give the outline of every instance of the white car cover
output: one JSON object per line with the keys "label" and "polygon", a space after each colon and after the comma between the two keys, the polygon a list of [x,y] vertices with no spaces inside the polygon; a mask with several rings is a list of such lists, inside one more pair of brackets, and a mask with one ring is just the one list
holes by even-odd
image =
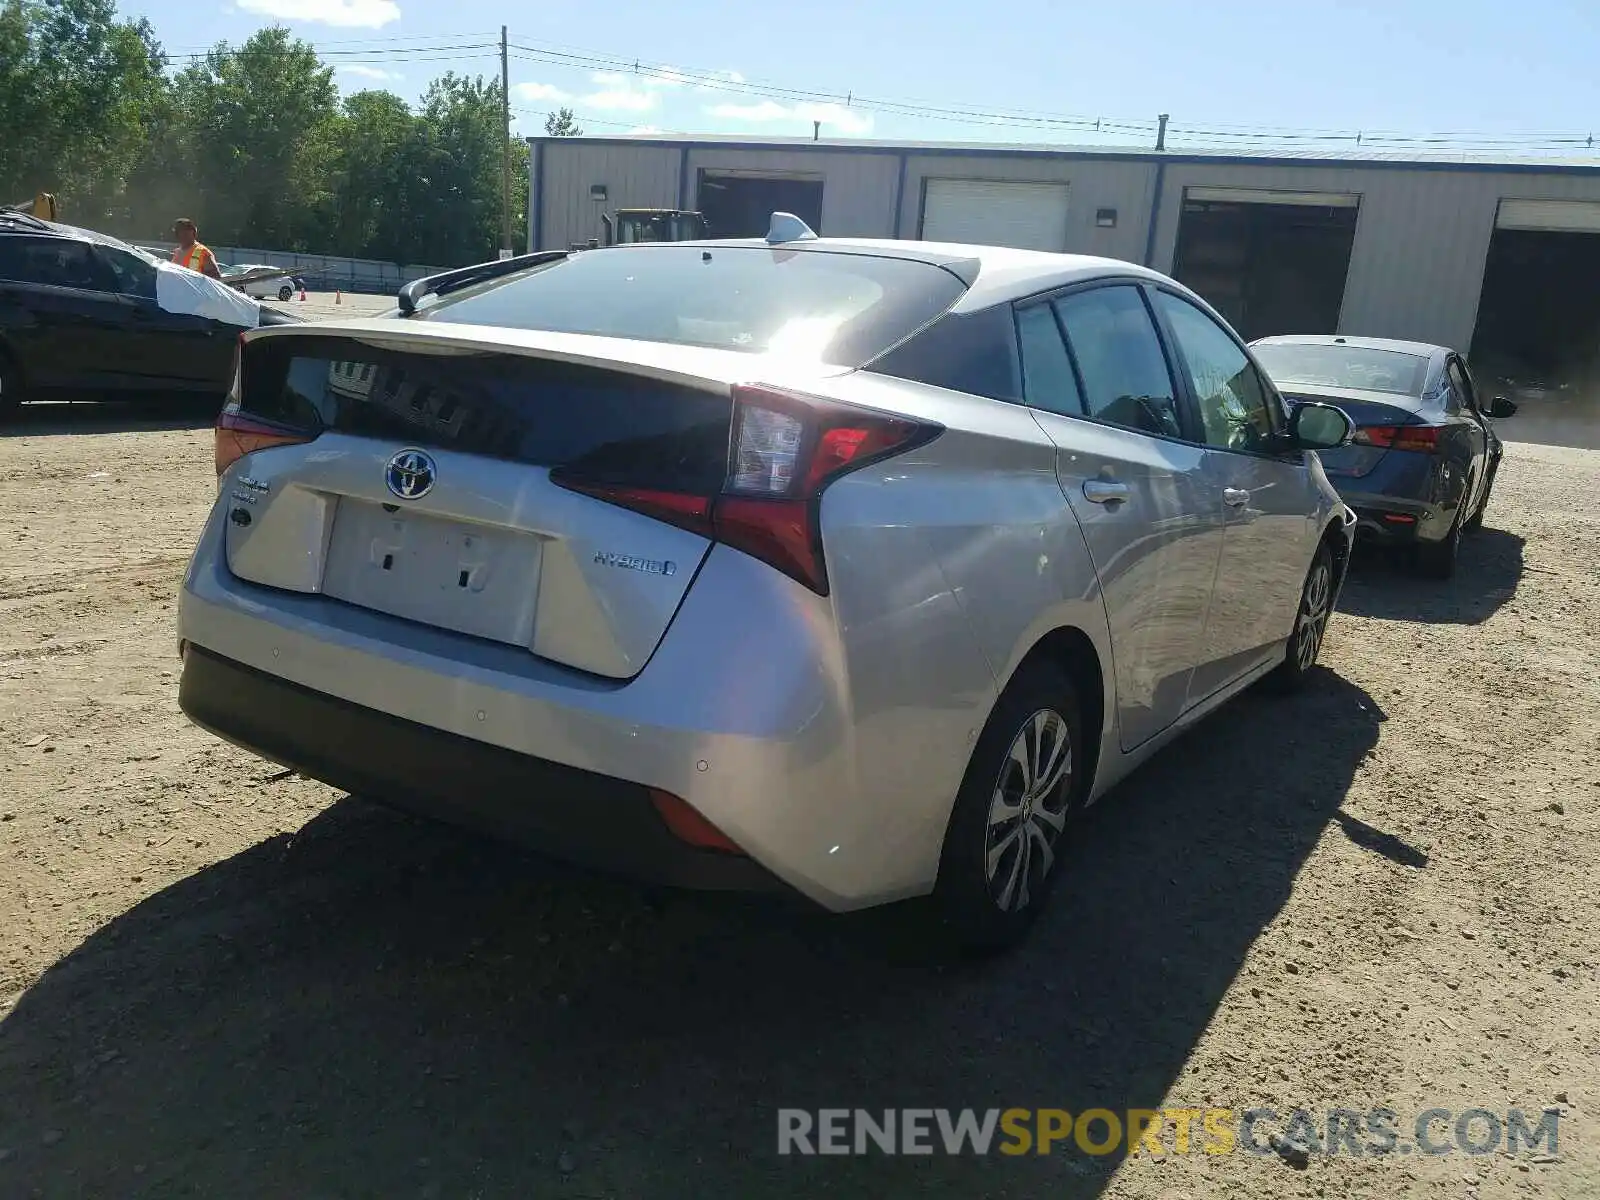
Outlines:
{"label": "white car cover", "polygon": [[260,322],[261,303],[207,276],[172,263],[156,260],[156,300],[159,307],[168,312],[204,317],[244,328],[256,328]]}

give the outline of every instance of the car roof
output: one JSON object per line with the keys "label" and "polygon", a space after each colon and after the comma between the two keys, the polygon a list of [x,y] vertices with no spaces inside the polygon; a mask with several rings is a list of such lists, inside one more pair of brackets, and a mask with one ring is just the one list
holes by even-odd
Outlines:
{"label": "car roof", "polygon": [[856,254],[921,262],[953,270],[970,284],[966,293],[951,309],[955,312],[973,311],[1075,283],[1110,276],[1126,276],[1171,283],[1165,276],[1136,264],[1109,258],[988,246],[889,239],[821,237],[794,242],[770,243],[762,238],[705,240],[682,242],[635,243],[607,248],[607,253],[622,250],[652,251],[667,248],[699,248],[734,247],[796,252]]}
{"label": "car roof", "polygon": [[35,218],[31,221],[0,221],[0,234],[13,234],[29,236],[41,236],[86,241],[130,252],[135,249],[131,244],[106,234],[76,226]]}
{"label": "car roof", "polygon": [[1277,335],[1260,338],[1251,343],[1252,347],[1271,345],[1345,345],[1353,348],[1377,350],[1404,353],[1430,360],[1447,356],[1453,352],[1447,347],[1429,343],[1396,339],[1326,334],[1322,335]]}

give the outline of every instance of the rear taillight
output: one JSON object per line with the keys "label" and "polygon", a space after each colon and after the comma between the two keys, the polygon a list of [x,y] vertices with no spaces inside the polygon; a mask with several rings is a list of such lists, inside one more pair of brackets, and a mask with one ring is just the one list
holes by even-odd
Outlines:
{"label": "rear taillight", "polygon": [[820,496],[826,487],[841,476],[888,455],[906,451],[940,433],[938,426],[762,386],[740,385],[732,389],[734,408],[727,471],[723,487],[714,494],[634,486],[612,480],[591,480],[559,468],[550,477],[560,485],[704,534],[764,561],[824,596],[829,592],[819,529]]}
{"label": "rear taillight", "polygon": [[311,440],[311,435],[252,416],[242,411],[241,362],[245,337],[241,334],[236,344],[232,381],[225,404],[216,421],[214,437],[214,460],[218,479],[240,458],[255,451],[283,445],[303,444]]}
{"label": "rear taillight", "polygon": [[1433,453],[1438,451],[1438,440],[1441,430],[1439,426],[1417,425],[1385,426],[1363,426],[1355,432],[1353,440],[1356,444],[1388,449]]}
{"label": "rear taillight", "polygon": [[669,831],[680,840],[697,848],[729,854],[740,855],[744,853],[739,846],[689,804],[672,793],[653,788],[648,790],[651,802]]}

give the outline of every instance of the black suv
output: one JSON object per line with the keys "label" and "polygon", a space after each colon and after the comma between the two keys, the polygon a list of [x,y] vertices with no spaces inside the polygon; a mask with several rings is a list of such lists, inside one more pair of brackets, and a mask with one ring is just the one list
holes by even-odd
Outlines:
{"label": "black suv", "polygon": [[[24,399],[136,398],[188,394],[221,400],[230,386],[234,352],[241,327],[207,317],[167,311],[157,303],[157,265],[145,254],[112,237],[14,212],[0,212],[0,418],[13,412]],[[263,307],[260,324],[299,323],[299,318]]]}

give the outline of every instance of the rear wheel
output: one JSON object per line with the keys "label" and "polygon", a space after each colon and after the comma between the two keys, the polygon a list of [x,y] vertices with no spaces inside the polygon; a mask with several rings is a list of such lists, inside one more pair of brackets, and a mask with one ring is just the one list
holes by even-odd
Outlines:
{"label": "rear wheel", "polygon": [[1304,584],[1293,630],[1285,650],[1284,660],[1271,675],[1272,682],[1282,691],[1293,691],[1302,688],[1317,660],[1332,612],[1334,589],[1334,566],[1332,554],[1327,543],[1319,546]]}
{"label": "rear wheel", "polygon": [[947,828],[935,894],[937,910],[959,949],[991,954],[1020,942],[1045,903],[1054,880],[1062,836],[1083,792],[1080,709],[1073,684],[1062,672],[1046,663],[1025,666],[1001,695],[975,747]]}
{"label": "rear wheel", "polygon": [[293,294],[293,288],[285,282],[278,291],[278,299],[285,302],[289,301]]}
{"label": "rear wheel", "polygon": [[1458,508],[1447,533],[1439,542],[1419,542],[1415,548],[1417,568],[1424,577],[1443,581],[1453,577],[1458,562],[1461,539],[1468,520],[1464,509]]}

